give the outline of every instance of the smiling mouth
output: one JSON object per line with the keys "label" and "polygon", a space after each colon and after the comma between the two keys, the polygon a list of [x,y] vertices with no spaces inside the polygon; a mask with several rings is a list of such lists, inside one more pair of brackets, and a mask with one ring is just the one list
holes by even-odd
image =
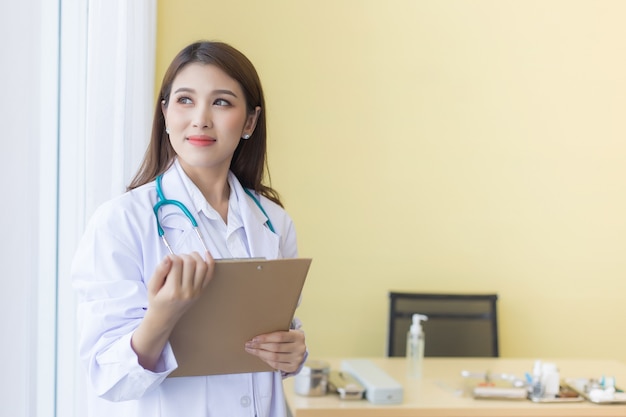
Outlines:
{"label": "smiling mouth", "polygon": [[208,136],[203,135],[199,135],[197,136],[188,136],[187,141],[191,144],[197,146],[208,146],[213,144],[217,141],[215,139]]}

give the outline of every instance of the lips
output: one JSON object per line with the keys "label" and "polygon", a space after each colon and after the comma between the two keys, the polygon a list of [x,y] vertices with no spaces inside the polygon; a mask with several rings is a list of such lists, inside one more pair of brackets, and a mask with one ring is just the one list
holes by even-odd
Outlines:
{"label": "lips", "polygon": [[205,135],[192,135],[194,136],[189,136],[187,139],[189,143],[195,146],[209,146],[215,143],[216,141],[215,139]]}

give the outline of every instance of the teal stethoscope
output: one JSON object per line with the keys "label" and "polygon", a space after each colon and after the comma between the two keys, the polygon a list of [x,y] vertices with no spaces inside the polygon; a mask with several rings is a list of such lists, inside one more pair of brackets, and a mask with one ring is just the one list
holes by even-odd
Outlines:
{"label": "teal stethoscope", "polygon": [[[185,205],[179,201],[166,199],[162,190],[162,174],[156,177],[156,183],[157,201],[153,208],[156,219],[157,227],[159,236],[162,240],[170,253],[171,254],[175,254],[165,236],[164,231],[160,223],[158,213],[159,209],[165,205],[171,204],[176,206],[183,212],[190,222],[204,250],[208,253],[208,249],[205,243],[202,235],[199,229],[198,224],[194,217]],[[275,231],[269,217],[258,200],[251,191],[244,187],[244,190],[248,196],[250,196],[257,206],[263,213],[267,219],[266,224],[271,231],[275,234]]]}

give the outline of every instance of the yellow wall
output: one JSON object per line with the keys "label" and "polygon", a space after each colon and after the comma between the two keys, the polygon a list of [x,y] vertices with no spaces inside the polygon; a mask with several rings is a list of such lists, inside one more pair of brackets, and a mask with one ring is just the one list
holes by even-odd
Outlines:
{"label": "yellow wall", "polygon": [[626,361],[626,332],[622,331],[626,302],[626,2],[594,0],[476,0],[458,1],[382,0],[257,1],[158,0],[158,79],[177,50],[198,38],[223,40],[239,48],[257,65],[267,95],[270,141],[270,162],[273,184],[282,194],[298,230],[301,255],[315,258],[298,315],[304,320],[311,356],[384,355],[389,290],[498,293],[502,357],[605,357]]}

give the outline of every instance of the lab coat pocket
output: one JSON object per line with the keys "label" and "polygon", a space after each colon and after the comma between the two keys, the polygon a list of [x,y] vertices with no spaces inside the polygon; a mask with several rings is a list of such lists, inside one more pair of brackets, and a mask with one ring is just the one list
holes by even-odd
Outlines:
{"label": "lab coat pocket", "polygon": [[204,250],[201,245],[191,223],[185,216],[176,214],[165,215],[161,221],[161,224],[166,238],[175,254],[188,254],[195,251],[202,254]]}

